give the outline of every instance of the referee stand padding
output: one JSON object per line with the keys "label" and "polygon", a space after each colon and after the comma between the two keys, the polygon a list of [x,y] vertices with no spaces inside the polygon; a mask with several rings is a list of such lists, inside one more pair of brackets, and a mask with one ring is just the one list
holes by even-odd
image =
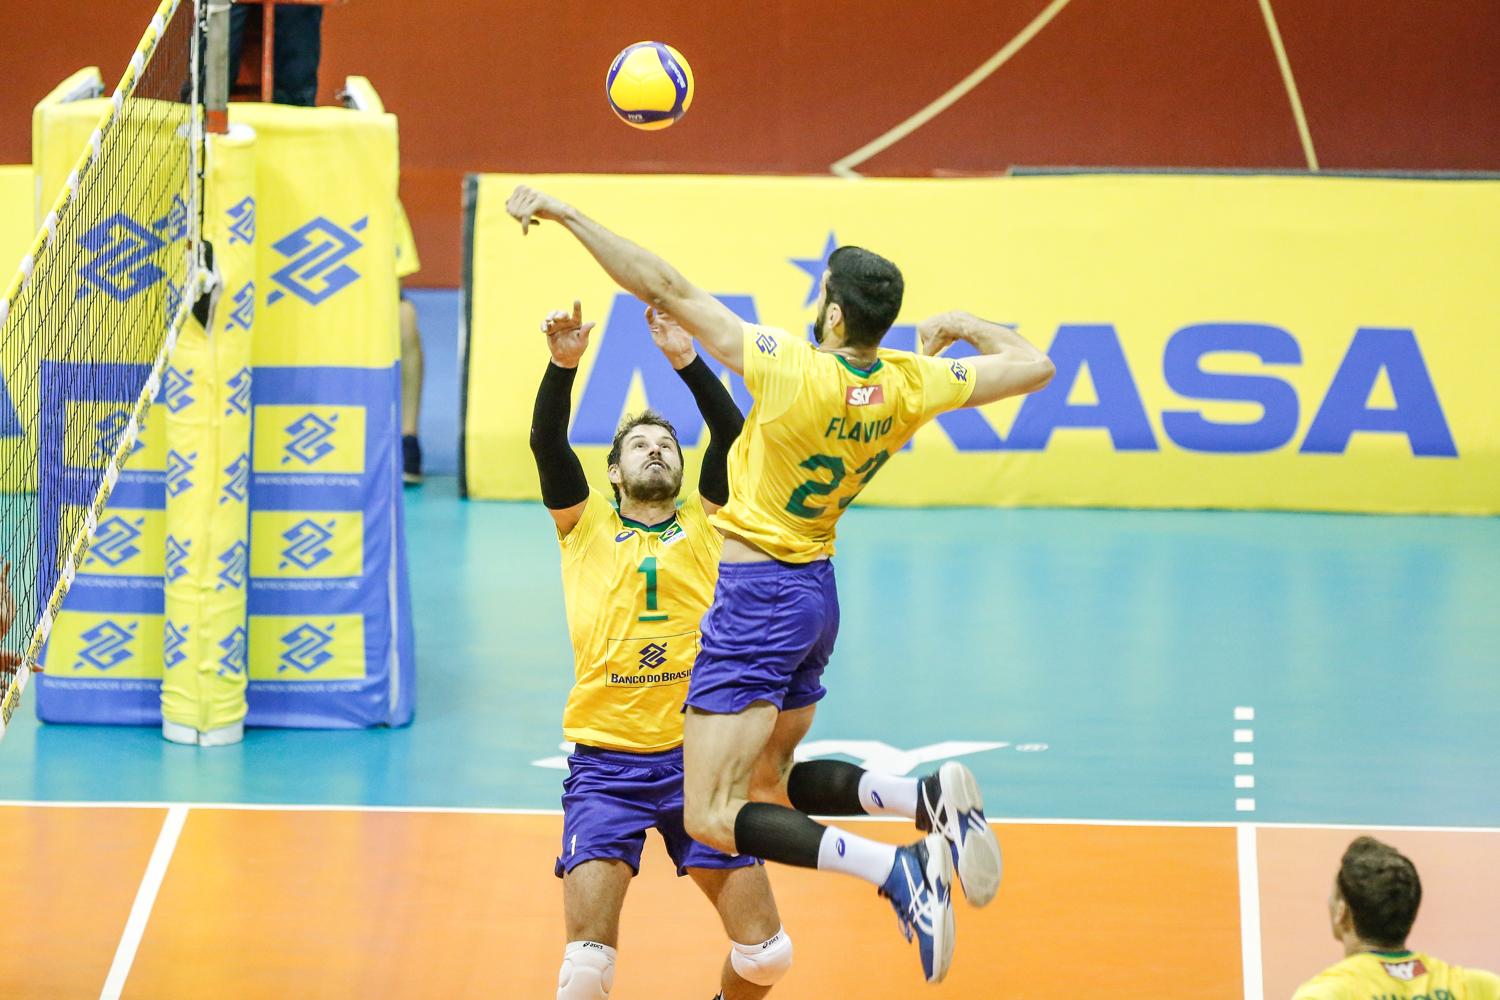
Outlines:
{"label": "referee stand padding", "polygon": [[[249,393],[231,372],[216,394],[221,416],[248,405],[253,432],[248,455],[229,455],[208,437],[195,449],[164,432],[174,379],[166,379],[52,634],[37,687],[37,715],[46,722],[160,725],[163,663],[180,646],[182,630],[166,619],[165,582],[192,573],[200,595],[243,588],[247,617],[237,646],[232,626],[195,665],[232,683],[236,670],[246,679],[244,721],[249,726],[339,728],[408,724],[414,709],[414,664],[399,465],[400,388],[395,226],[399,166],[397,122],[373,100],[362,111],[235,102],[230,122],[254,131],[254,194],[230,202],[207,191],[204,232],[225,242],[218,253],[253,246],[252,281],[228,277],[208,333],[254,328]],[[194,481],[213,482],[228,507],[236,490],[248,496],[248,550],[235,531],[205,536],[211,546],[223,534],[225,550],[190,559],[167,530],[167,496]],[[98,118],[103,101],[87,99],[38,107],[33,150],[43,205],[66,179],[44,154],[50,142],[79,147],[79,122]],[[119,400],[57,400],[68,412],[68,436],[104,433]],[[238,710],[210,692],[199,728],[221,725]],[[69,497],[39,512],[38,531],[55,532]],[[84,442],[55,450],[63,463],[93,452]],[[126,220],[148,231],[154,220]],[[218,434],[210,421],[200,433]]]}

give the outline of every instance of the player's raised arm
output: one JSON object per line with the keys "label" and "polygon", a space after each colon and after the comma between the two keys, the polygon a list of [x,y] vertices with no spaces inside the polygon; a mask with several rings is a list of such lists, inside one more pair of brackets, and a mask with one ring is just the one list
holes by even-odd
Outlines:
{"label": "player's raised arm", "polygon": [[560,535],[565,536],[575,527],[582,516],[590,492],[582,465],[567,440],[572,390],[578,364],[588,345],[589,335],[595,323],[582,321],[581,302],[574,301],[572,314],[559,310],[551,311],[542,323],[551,355],[537,395],[530,432],[530,445],[538,468],[543,502],[556,523]]}
{"label": "player's raised arm", "polygon": [[984,320],[965,311],[953,311],[923,320],[918,326],[920,352],[931,357],[961,339],[978,349],[981,356],[965,360],[975,369],[975,384],[965,406],[975,407],[1009,397],[1038,391],[1049,383],[1056,370],[1050,358],[1010,327]]}
{"label": "player's raised arm", "polygon": [[671,314],[711,355],[735,372],[743,374],[743,323],[721,302],[692,284],[661,257],[616,234],[561,200],[523,185],[516,188],[506,205],[506,211],[521,223],[523,235],[536,220],[553,220],[567,227],[591,253],[616,283],[647,304]]}
{"label": "player's raised arm", "polygon": [[674,318],[653,307],[647,307],[646,316],[655,342],[689,388],[710,432],[710,439],[703,456],[700,472],[699,493],[706,511],[711,514],[727,503],[729,497],[728,450],[743,428],[744,418],[724,385],[693,348],[693,340]]}

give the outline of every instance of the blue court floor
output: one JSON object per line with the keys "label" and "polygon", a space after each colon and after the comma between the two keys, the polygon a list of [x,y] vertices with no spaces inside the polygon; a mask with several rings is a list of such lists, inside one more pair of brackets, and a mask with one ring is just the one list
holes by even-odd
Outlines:
{"label": "blue court floor", "polygon": [[[937,758],[959,751],[981,780],[992,817],[1500,826],[1500,519],[1248,513],[854,508],[842,521],[837,566],[844,622],[809,749],[921,774]],[[559,756],[559,715],[572,677],[556,548],[549,518],[538,504],[462,502],[450,477],[434,477],[406,494],[418,660],[417,721],[405,730],[319,732],[253,730],[237,748],[194,748],[167,744],[155,730],[47,726],[36,723],[27,697],[0,749],[0,799],[218,802],[556,808],[563,771],[534,763]]]}

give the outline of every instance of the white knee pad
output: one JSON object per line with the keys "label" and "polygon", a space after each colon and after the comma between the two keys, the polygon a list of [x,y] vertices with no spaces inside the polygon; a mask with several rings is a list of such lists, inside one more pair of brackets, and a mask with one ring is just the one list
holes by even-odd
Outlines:
{"label": "white knee pad", "polygon": [[789,936],[782,927],[775,935],[763,943],[750,945],[735,943],[729,959],[735,972],[746,981],[756,985],[769,987],[778,982],[791,967],[793,960],[793,947]]}
{"label": "white knee pad", "polygon": [[607,1000],[613,986],[616,949],[591,941],[567,943],[560,973],[557,1000]]}

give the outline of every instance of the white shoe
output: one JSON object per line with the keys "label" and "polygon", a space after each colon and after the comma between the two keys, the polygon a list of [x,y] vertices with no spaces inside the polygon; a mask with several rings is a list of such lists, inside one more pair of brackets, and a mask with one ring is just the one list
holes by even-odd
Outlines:
{"label": "white shoe", "polygon": [[175,723],[164,718],[162,726],[162,734],[165,739],[178,744],[197,745],[199,741],[199,734],[196,728]]}
{"label": "white shoe", "polygon": [[974,777],[967,767],[956,761],[948,761],[936,773],[922,779],[917,828],[940,834],[948,842],[965,896],[970,905],[981,908],[993,899],[1001,882],[1002,859],[998,840],[984,817],[982,796]]}
{"label": "white shoe", "polygon": [[202,746],[220,746],[237,744],[243,741],[244,733],[244,725],[242,720],[234,723],[198,734],[198,743]]}

